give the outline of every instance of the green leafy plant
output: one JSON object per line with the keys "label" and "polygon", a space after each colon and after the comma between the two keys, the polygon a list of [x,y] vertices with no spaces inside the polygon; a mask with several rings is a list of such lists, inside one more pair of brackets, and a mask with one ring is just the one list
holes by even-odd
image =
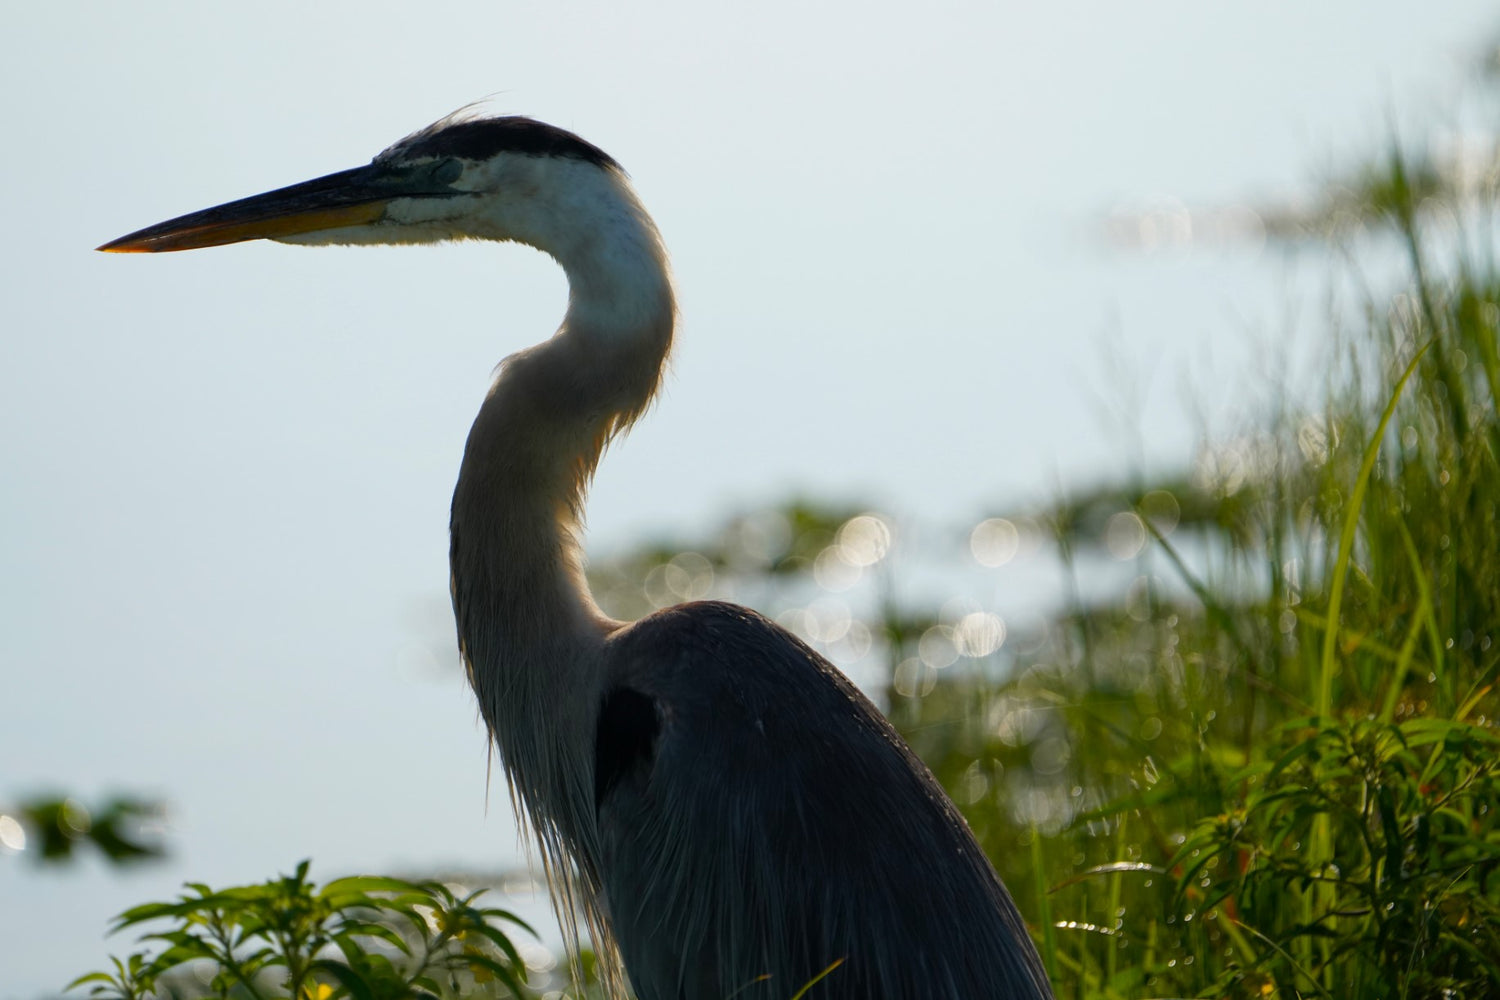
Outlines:
{"label": "green leafy plant", "polygon": [[255,1000],[391,1000],[422,996],[525,996],[526,968],[502,924],[531,931],[514,913],[477,904],[478,891],[461,896],[440,883],[365,876],[336,879],[320,887],[309,879],[307,861],[292,874],[260,884],[217,890],[191,883],[176,901],[144,904],[119,915],[113,930],[165,924],[142,936],[148,947],[113,962],[114,971],[89,973],[70,984],[70,989],[87,985],[99,1000],[144,1000],[156,997],[237,997]]}
{"label": "green leafy plant", "polygon": [[[1168,863],[1176,872],[1181,908],[1201,914],[1218,914],[1236,929],[1241,960],[1226,967],[1215,986],[1227,991],[1272,974],[1300,993],[1410,996],[1479,995],[1500,988],[1500,899],[1488,886],[1500,865],[1500,841],[1482,835],[1500,791],[1500,733],[1459,722],[1419,718],[1398,725],[1365,719],[1327,726],[1310,719],[1289,723],[1279,758],[1259,761],[1231,778],[1245,792],[1229,813],[1204,819]],[[1331,844],[1330,861],[1311,866],[1306,847],[1319,835]],[[1329,983],[1315,973],[1330,965],[1358,977]],[[1308,921],[1305,907],[1286,905],[1304,896],[1314,901]]]}

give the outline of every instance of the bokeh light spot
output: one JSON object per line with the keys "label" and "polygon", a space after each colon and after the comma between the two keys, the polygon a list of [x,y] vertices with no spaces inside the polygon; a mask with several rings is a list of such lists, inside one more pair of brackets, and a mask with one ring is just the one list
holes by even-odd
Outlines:
{"label": "bokeh light spot", "polygon": [[863,574],[863,567],[851,564],[844,556],[842,547],[838,545],[831,545],[824,548],[815,559],[813,569],[814,577],[819,586],[829,591],[840,591],[848,589],[860,580]]}
{"label": "bokeh light spot", "polygon": [[1164,490],[1153,490],[1143,496],[1140,503],[1141,513],[1157,533],[1163,536],[1170,535],[1180,523],[1181,509],[1177,500],[1171,492]]}
{"label": "bokeh light spot", "polygon": [[1001,647],[1006,638],[1006,628],[1003,620],[994,613],[978,611],[965,615],[953,628],[953,642],[959,654],[966,657],[977,658],[991,655]]}
{"label": "bokeh light spot", "polygon": [[1144,547],[1147,535],[1145,527],[1139,516],[1132,511],[1122,511],[1111,516],[1106,525],[1105,536],[1106,546],[1113,557],[1120,560],[1128,560],[1136,557]]}
{"label": "bokeh light spot", "polygon": [[690,551],[677,554],[668,565],[676,572],[669,576],[669,584],[684,601],[701,600],[709,594],[713,587],[715,576],[713,565],[706,557],[697,552]]}
{"label": "bokeh light spot", "polygon": [[873,642],[870,630],[865,624],[857,620],[852,620],[846,633],[836,643],[830,654],[842,662],[849,663],[860,660],[870,652]]}
{"label": "bokeh light spot", "polygon": [[836,541],[841,557],[851,565],[862,568],[873,565],[885,557],[889,550],[892,536],[889,524],[880,516],[872,514],[861,514],[844,523],[837,532]]}
{"label": "bokeh light spot", "polygon": [[973,530],[970,537],[970,549],[976,561],[987,567],[997,567],[1007,564],[1016,556],[1020,546],[1020,534],[1015,524],[1005,518],[992,518],[980,522]]}
{"label": "bokeh light spot", "polygon": [[990,786],[990,779],[981,761],[975,760],[965,771],[958,788],[960,799],[964,805],[973,805],[981,801],[988,793]]}
{"label": "bokeh light spot", "polygon": [[529,973],[547,973],[557,966],[557,959],[552,950],[544,945],[536,942],[522,940],[514,942],[517,951]]}
{"label": "bokeh light spot", "polygon": [[898,665],[893,676],[893,686],[898,693],[906,697],[919,697],[928,694],[936,684],[935,670],[930,666],[919,659],[909,658]]}
{"label": "bokeh light spot", "polygon": [[925,630],[918,643],[918,656],[921,662],[934,669],[942,669],[948,667],[957,660],[959,652],[953,638],[953,629],[945,625],[935,625]]}
{"label": "bokeh light spot", "polygon": [[852,623],[852,614],[848,606],[841,601],[829,598],[824,598],[815,601],[808,605],[806,622],[810,637],[821,643],[832,643],[841,640],[848,632]]}
{"label": "bokeh light spot", "polygon": [[696,552],[685,552],[679,554],[668,562],[653,567],[646,576],[643,587],[647,598],[657,609],[686,601],[699,600],[708,595],[712,588],[715,576],[713,566],[706,557]]}
{"label": "bokeh light spot", "polygon": [[1056,774],[1065,768],[1071,759],[1071,748],[1066,740],[1057,736],[1050,736],[1033,745],[1031,752],[1031,762],[1033,770],[1039,774],[1045,775]]}
{"label": "bokeh light spot", "polygon": [[88,834],[92,826],[92,820],[88,809],[81,803],[73,799],[67,799],[63,802],[60,814],[60,821],[66,832],[73,836],[84,836]]}
{"label": "bokeh light spot", "polygon": [[4,814],[0,814],[0,847],[8,851],[16,852],[25,851],[27,840],[25,830],[14,817]]}
{"label": "bokeh light spot", "polygon": [[1297,445],[1306,460],[1313,465],[1321,465],[1327,462],[1329,455],[1329,437],[1325,424],[1312,419],[1305,419],[1297,430]]}

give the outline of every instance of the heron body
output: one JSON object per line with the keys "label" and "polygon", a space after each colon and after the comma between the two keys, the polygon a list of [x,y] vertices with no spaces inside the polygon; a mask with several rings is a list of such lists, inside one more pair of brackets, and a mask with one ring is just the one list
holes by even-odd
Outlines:
{"label": "heron body", "polygon": [[517,809],[535,836],[565,931],[578,942],[572,914],[581,910],[614,992],[622,988],[611,962],[617,954],[640,1000],[785,1000],[837,962],[808,996],[830,1000],[1049,998],[1045,974],[1015,906],[948,797],[887,721],[831,664],[785,630],[745,608],[707,601],[666,609],[630,625],[611,620],[594,605],[584,578],[580,541],[585,489],[605,446],[634,422],[654,398],[672,342],[676,313],[667,256],[656,228],[613,158],[575,135],[529,119],[455,117],[406,138],[363,167],[173,219],[101,247],[123,252],[184,249],[263,238],[306,244],[421,243],[470,238],[521,241],[554,256],[569,277],[568,311],[554,336],[505,359],[470,432],[452,503],[451,580],[460,649],[484,718],[499,750]]}

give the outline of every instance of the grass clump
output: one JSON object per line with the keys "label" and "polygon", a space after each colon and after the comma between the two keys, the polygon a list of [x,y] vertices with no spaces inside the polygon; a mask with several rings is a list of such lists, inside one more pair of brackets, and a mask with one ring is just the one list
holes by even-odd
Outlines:
{"label": "grass clump", "polygon": [[906,733],[942,776],[1012,885],[1048,923],[1038,936],[1062,997],[1204,996],[1477,997],[1500,995],[1500,733],[1495,726],[1500,649],[1500,420],[1496,352],[1500,280],[1461,261],[1432,278],[1403,162],[1394,159],[1382,206],[1410,261],[1409,282],[1382,309],[1370,304],[1321,411],[1281,416],[1269,429],[1207,454],[1192,471],[1135,488],[1105,488],[1034,514],[1075,576],[1121,516],[1139,526],[1139,574],[1126,591],[1073,602],[1006,658],[1001,683],[979,674],[942,683],[912,711]]}
{"label": "grass clump", "polygon": [[[1421,225],[1444,193],[1437,170],[1395,158],[1362,173],[1363,208],[1329,217],[1392,233],[1406,265],[1405,282],[1346,326],[1321,405],[1271,416],[1255,432],[1206,450],[1189,468],[1125,486],[1107,485],[1045,508],[986,519],[985,532],[1049,546],[1072,582],[1067,599],[1038,627],[1011,631],[1000,648],[971,636],[976,620],[896,603],[888,564],[854,557],[877,581],[869,612],[831,630],[816,612],[823,560],[844,554],[852,524],[866,541],[871,515],[801,503],[739,519],[703,545],[663,545],[600,570],[614,608],[635,613],[709,589],[770,608],[837,659],[868,651],[882,661],[890,716],[950,791],[1029,916],[1060,997],[1214,996],[1477,997],[1500,995],[1500,695],[1500,410],[1500,276],[1452,247],[1436,268]],[[1126,559],[1139,571],[1127,586],[1102,590],[1093,568]],[[685,587],[639,588],[629,580],[672,580],[673,566]]]}

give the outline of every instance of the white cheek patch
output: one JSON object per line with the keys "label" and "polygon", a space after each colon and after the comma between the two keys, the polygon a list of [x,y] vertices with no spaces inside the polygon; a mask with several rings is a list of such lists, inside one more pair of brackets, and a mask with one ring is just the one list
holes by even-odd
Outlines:
{"label": "white cheek patch", "polygon": [[456,197],[402,198],[394,199],[387,205],[383,216],[379,221],[357,226],[342,227],[277,237],[279,242],[309,246],[346,245],[403,245],[436,243],[483,235],[472,231],[469,223],[477,207],[478,198],[461,195]]}
{"label": "white cheek patch", "polygon": [[292,245],[311,246],[355,245],[380,245],[398,241],[390,237],[399,235],[399,231],[384,231],[378,223],[361,226],[345,227],[273,237],[275,242]]}

